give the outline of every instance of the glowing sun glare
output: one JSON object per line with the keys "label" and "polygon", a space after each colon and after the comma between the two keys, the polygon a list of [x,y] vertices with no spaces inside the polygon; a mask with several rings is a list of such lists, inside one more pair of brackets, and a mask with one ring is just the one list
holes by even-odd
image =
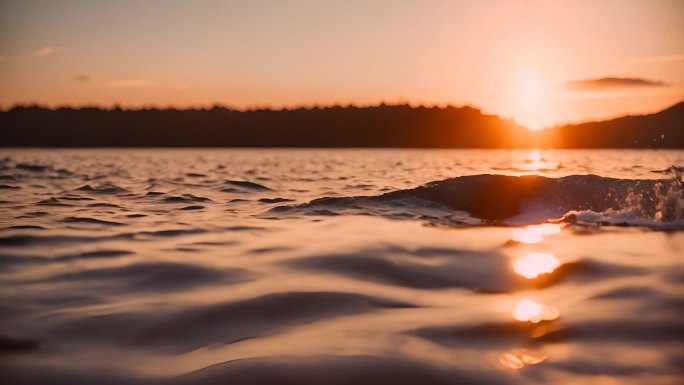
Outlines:
{"label": "glowing sun glare", "polygon": [[545,98],[543,85],[539,78],[532,72],[527,72],[519,75],[517,79],[515,95],[519,106],[519,118],[522,123],[527,126],[530,130],[537,131],[543,128],[540,116],[544,107],[544,102]]}
{"label": "glowing sun glare", "polygon": [[528,279],[532,279],[542,274],[551,273],[559,264],[557,260],[553,254],[545,253],[530,253],[523,258],[514,262],[513,268],[516,273]]}

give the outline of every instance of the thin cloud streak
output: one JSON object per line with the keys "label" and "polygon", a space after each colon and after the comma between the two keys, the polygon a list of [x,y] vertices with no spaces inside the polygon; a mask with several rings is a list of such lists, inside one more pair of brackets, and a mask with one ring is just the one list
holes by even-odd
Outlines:
{"label": "thin cloud streak", "polygon": [[124,80],[116,80],[110,81],[105,83],[104,86],[112,88],[139,88],[152,86],[153,84],[151,81],[142,79],[126,79]]}
{"label": "thin cloud streak", "polygon": [[662,81],[639,78],[603,77],[605,78],[590,79],[586,79],[570,81],[566,82],[566,88],[573,90],[588,91],[612,90],[617,89],[655,87],[664,87],[670,85]]}
{"label": "thin cloud streak", "polygon": [[95,76],[87,74],[77,74],[74,79],[78,82],[88,83],[97,80]]}
{"label": "thin cloud streak", "polygon": [[30,56],[39,57],[46,56],[62,51],[63,49],[62,47],[48,46],[46,46],[31,52]]}
{"label": "thin cloud streak", "polygon": [[649,57],[640,57],[634,58],[629,61],[632,63],[660,63],[673,62],[684,61],[684,54],[676,54],[674,55],[651,56]]}

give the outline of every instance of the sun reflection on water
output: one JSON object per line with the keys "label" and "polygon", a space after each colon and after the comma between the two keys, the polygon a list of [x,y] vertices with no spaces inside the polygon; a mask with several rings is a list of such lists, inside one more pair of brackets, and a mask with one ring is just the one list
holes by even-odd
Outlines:
{"label": "sun reflection on water", "polygon": [[558,267],[559,263],[553,254],[547,253],[529,253],[523,258],[518,260],[513,263],[513,268],[516,273],[526,278],[531,279],[538,277],[540,275],[550,273],[554,271]]}
{"label": "sun reflection on water", "polygon": [[535,149],[529,151],[523,161],[522,168],[527,171],[538,171],[553,170],[558,168],[558,164],[550,161],[544,158],[540,150]]}
{"label": "sun reflection on water", "polygon": [[554,307],[540,304],[531,300],[521,300],[516,306],[513,312],[513,317],[519,321],[538,323],[542,321],[549,321],[558,318],[560,314],[558,309]]}
{"label": "sun reflection on water", "polygon": [[542,159],[541,155],[540,150],[536,149],[528,152],[526,162],[532,163],[536,162],[540,162]]}
{"label": "sun reflection on water", "polygon": [[561,232],[561,226],[557,224],[547,223],[545,224],[528,226],[524,228],[518,228],[513,230],[512,239],[515,241],[528,244],[534,244],[542,242],[543,238],[546,236],[557,234]]}
{"label": "sun reflection on water", "polygon": [[547,355],[542,355],[536,356],[531,354],[525,353],[505,353],[500,356],[499,362],[504,366],[511,369],[517,370],[522,368],[528,365],[532,365],[540,363],[547,359]]}

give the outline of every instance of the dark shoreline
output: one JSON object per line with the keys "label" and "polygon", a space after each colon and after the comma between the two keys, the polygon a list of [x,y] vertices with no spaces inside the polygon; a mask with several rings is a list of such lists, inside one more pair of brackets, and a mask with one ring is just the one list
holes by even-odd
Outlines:
{"label": "dark shoreline", "polygon": [[655,114],[623,117],[611,120],[553,127],[535,133],[509,120],[493,115],[487,115],[472,107],[412,107],[408,105],[383,105],[368,107],[334,107],[273,110],[268,109],[242,111],[219,107],[208,109],[140,109],[134,110],[87,108],[66,108],[50,109],[38,106],[19,106],[0,113],[1,147],[79,148],[88,147],[139,148],[158,147],[181,148],[434,148],[504,149],[525,148],[659,148],[684,149],[684,101],[676,105]]}

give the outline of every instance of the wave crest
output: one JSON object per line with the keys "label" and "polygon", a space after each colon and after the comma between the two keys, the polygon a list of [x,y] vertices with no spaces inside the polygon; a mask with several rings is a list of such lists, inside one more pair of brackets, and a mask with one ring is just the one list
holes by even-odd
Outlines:
{"label": "wave crest", "polygon": [[321,198],[302,205],[277,207],[269,212],[281,214],[285,213],[319,215],[359,214],[383,216],[398,219],[403,218],[428,220],[433,223],[460,225],[492,224],[499,225],[524,225],[560,219],[576,223],[613,224],[684,229],[684,198],[681,178],[648,180],[611,178],[594,175],[574,175],[558,178],[551,178],[537,175],[513,176],[484,174],[459,177],[429,183],[412,189],[400,190],[376,196]]}

